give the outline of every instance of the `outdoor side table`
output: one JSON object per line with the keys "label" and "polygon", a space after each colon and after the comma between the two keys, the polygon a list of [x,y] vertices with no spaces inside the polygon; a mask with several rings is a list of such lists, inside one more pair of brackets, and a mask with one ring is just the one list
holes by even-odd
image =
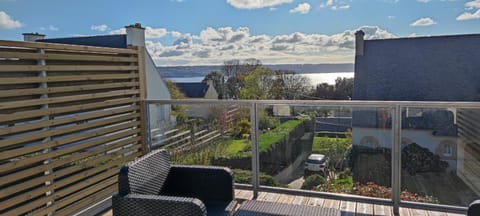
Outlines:
{"label": "outdoor side table", "polygon": [[331,208],[325,208],[317,206],[310,206],[289,204],[277,203],[262,201],[253,200],[249,200],[242,203],[235,213],[234,216],[298,216],[314,215],[323,216],[340,216],[341,214],[340,210]]}

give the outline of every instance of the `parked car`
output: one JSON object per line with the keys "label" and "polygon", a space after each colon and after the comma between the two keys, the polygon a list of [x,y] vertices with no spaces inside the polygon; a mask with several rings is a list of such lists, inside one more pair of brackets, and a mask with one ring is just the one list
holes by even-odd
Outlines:
{"label": "parked car", "polygon": [[321,154],[311,154],[307,159],[307,160],[304,165],[304,172],[305,176],[309,175],[313,173],[321,173],[326,176],[327,175],[327,171],[326,169],[328,166],[328,159],[325,155]]}

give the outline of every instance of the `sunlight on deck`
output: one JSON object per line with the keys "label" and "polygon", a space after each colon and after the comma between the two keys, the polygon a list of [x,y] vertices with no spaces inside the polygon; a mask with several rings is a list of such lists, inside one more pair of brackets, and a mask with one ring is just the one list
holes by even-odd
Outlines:
{"label": "sunlight on deck", "polygon": [[[328,208],[337,208],[341,210],[341,215],[344,216],[377,215],[382,216],[394,216],[392,206],[381,205],[366,203],[346,201],[328,199],[313,197],[300,196],[284,194],[264,192],[260,192],[257,200],[300,205],[320,206]],[[462,214],[451,213],[407,208],[400,208],[400,216],[462,216]],[[253,192],[249,190],[240,190],[236,189],[235,194],[236,199],[240,202],[247,200],[251,200],[253,197]],[[109,210],[100,216],[112,216],[112,211]]]}

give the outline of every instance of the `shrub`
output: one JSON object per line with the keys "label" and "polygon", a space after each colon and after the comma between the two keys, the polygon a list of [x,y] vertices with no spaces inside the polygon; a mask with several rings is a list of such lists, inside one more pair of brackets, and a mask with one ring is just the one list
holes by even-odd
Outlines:
{"label": "shrub", "polygon": [[324,177],[318,174],[314,174],[306,178],[304,182],[301,187],[301,189],[311,190],[316,188],[320,185],[325,183],[326,181]]}
{"label": "shrub", "polygon": [[275,117],[273,117],[266,115],[260,115],[259,122],[259,128],[260,130],[273,129],[280,125],[280,119]]}
{"label": "shrub", "polygon": [[[249,170],[233,169],[234,175],[235,183],[250,184],[252,184],[252,172]],[[260,175],[260,185],[268,186],[281,187],[285,187],[287,186],[281,184],[271,176],[261,172]]]}
{"label": "shrub", "polygon": [[251,125],[249,120],[245,119],[240,119],[235,126],[234,132],[234,136],[237,138],[244,138],[245,136],[249,137],[251,130]]}

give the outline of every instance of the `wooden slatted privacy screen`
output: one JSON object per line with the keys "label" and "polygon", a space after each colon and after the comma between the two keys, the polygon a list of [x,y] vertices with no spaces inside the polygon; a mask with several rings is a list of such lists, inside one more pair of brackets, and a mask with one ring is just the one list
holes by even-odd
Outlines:
{"label": "wooden slatted privacy screen", "polygon": [[117,174],[121,165],[142,154],[144,148],[141,101],[145,96],[144,47],[136,47],[121,49],[29,42],[0,41],[0,215],[45,215],[53,213],[57,215],[69,215],[110,195],[117,190]]}

